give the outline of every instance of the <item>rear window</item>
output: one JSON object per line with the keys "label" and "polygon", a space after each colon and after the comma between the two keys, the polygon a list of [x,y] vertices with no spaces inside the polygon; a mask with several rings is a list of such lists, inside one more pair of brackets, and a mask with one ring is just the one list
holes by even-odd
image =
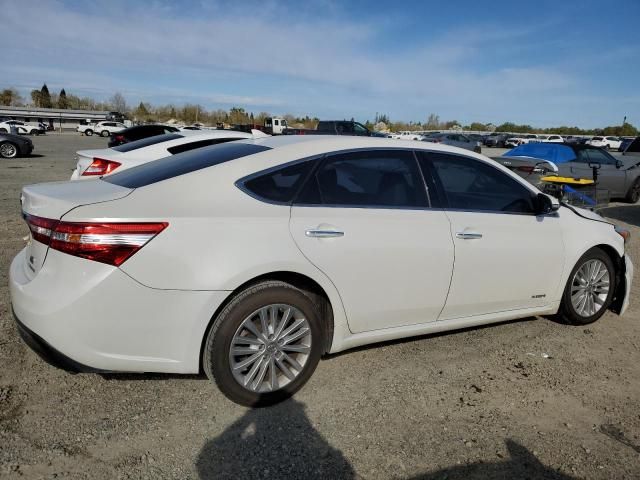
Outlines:
{"label": "rear window", "polygon": [[269,147],[252,144],[231,142],[203,148],[155,160],[103,178],[104,181],[127,188],[138,188],[219,164],[235,159],[269,150]]}
{"label": "rear window", "polygon": [[128,152],[136,150],[145,147],[157,144],[163,142],[183,138],[183,136],[175,133],[167,134],[153,136],[146,138],[123,144],[112,148],[114,150],[121,152]]}
{"label": "rear window", "polygon": [[172,155],[209,146],[228,142],[243,139],[241,138],[213,138],[211,139],[196,141],[174,146],[167,149]]}

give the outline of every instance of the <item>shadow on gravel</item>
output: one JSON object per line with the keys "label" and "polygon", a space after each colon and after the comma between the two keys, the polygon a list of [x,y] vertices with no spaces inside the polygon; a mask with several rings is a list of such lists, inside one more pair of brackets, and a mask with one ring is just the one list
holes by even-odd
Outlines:
{"label": "shadow on gravel", "polygon": [[620,220],[628,224],[636,226],[640,226],[640,205],[627,205],[625,206],[617,206],[604,208],[598,211],[599,214],[610,219]]}
{"label": "shadow on gravel", "polygon": [[451,480],[479,480],[500,478],[505,479],[538,479],[561,480],[577,480],[577,477],[566,475],[542,464],[528,449],[509,438],[506,443],[510,458],[502,462],[487,463],[481,462],[461,466],[457,466],[415,476],[410,480],[440,480],[444,479]]}
{"label": "shadow on gravel", "polygon": [[[267,408],[249,410],[221,434],[204,445],[196,461],[196,468],[201,480],[226,479],[275,479],[286,478],[310,480],[341,479],[347,480],[361,478],[341,452],[331,446],[311,424],[304,411],[304,404],[291,399],[280,404]],[[510,458],[495,463],[481,462],[447,468],[418,475],[408,480],[475,480],[499,478],[510,479],[525,479],[575,480],[573,476],[568,476],[542,464],[528,449],[508,438],[506,444]]]}
{"label": "shadow on gravel", "polygon": [[195,463],[200,479],[282,479],[286,478],[310,480],[341,479],[355,479],[356,475],[352,467],[339,450],[333,448],[311,424],[304,411],[304,404],[291,399],[272,407],[248,410],[242,417],[227,428],[220,436],[207,442],[202,449]]}

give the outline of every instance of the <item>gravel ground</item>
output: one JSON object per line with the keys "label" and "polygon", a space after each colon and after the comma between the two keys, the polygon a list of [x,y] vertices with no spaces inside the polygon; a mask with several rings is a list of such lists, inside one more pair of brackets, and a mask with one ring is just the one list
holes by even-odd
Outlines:
{"label": "gravel ground", "polygon": [[[331,356],[322,361],[311,380],[294,399],[269,409],[250,410],[228,402],[204,376],[68,374],[45,364],[19,340],[11,315],[7,282],[9,262],[22,247],[28,230],[20,217],[18,197],[22,184],[69,178],[75,149],[106,146],[106,139],[52,134],[34,139],[36,157],[0,162],[0,477],[97,479],[128,478],[283,478],[446,479],[493,478],[640,478],[640,306],[636,300],[640,282],[635,282],[630,310],[621,318],[609,313],[590,327],[570,327],[539,318],[373,346]],[[640,206],[619,205],[607,209],[606,214],[632,230],[631,256],[640,259]]]}

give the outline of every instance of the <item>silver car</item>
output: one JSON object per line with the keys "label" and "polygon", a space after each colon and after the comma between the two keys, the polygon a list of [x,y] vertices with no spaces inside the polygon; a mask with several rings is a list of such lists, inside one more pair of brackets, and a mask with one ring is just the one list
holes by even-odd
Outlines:
{"label": "silver car", "polygon": [[500,157],[493,157],[496,161],[509,168],[530,182],[537,185],[540,181],[540,177],[545,175],[549,171],[546,167],[547,162],[552,162],[557,168],[557,175],[564,177],[592,179],[596,170],[598,188],[607,190],[612,199],[623,199],[628,202],[635,203],[640,199],[640,157],[631,154],[622,156],[616,158],[603,149],[589,145],[573,144],[547,144],[523,145],[506,153]]}
{"label": "silver car", "polygon": [[481,149],[480,142],[471,139],[463,134],[455,133],[435,133],[429,135],[423,139],[423,141],[435,143],[438,143],[470,150],[481,154]]}

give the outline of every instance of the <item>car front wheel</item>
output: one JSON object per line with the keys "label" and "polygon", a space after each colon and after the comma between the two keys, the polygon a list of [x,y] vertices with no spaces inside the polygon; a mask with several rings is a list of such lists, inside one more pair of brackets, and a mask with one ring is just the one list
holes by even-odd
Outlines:
{"label": "car front wheel", "polygon": [[10,142],[2,142],[0,145],[0,157],[4,158],[8,158],[8,159],[17,157],[18,153],[17,146]]}
{"label": "car front wheel", "polygon": [[110,135],[109,131],[105,130],[101,132],[101,136],[104,137],[108,137]]}
{"label": "car front wheel", "polygon": [[85,130],[84,134],[87,136],[91,136],[93,135],[93,131],[89,129],[90,130]]}
{"label": "car front wheel", "polygon": [[559,317],[567,323],[575,325],[585,325],[595,322],[604,314],[611,303],[615,288],[616,275],[615,268],[611,259],[604,251],[598,248],[593,248],[582,256],[570,274],[563,296],[559,312]]}
{"label": "car front wheel", "polygon": [[252,286],[238,294],[218,315],[207,337],[203,354],[203,367],[208,377],[216,383],[224,395],[234,402],[247,406],[264,406],[273,404],[288,398],[301,388],[311,376],[317,365],[323,349],[321,321],[316,306],[307,294],[291,285],[280,281],[266,281]]}
{"label": "car front wheel", "polygon": [[626,196],[626,201],[633,204],[637,203],[640,198],[640,177],[638,177],[631,186]]}

